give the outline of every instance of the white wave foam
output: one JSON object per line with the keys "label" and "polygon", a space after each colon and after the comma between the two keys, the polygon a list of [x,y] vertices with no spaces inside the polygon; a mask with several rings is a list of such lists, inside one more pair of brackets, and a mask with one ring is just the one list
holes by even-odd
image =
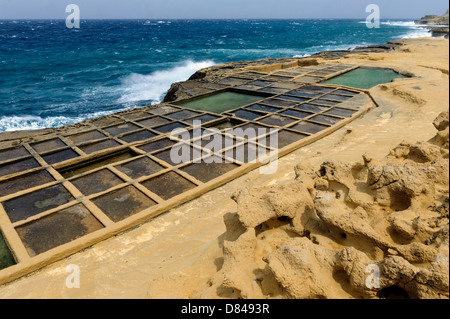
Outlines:
{"label": "white wave foam", "polygon": [[108,111],[97,112],[89,114],[72,117],[58,116],[51,117],[29,116],[26,115],[22,116],[4,116],[0,117],[0,132],[4,132],[22,130],[35,130],[47,128],[54,128],[58,127],[72,124],[84,121],[90,119],[118,112],[125,110],[124,108],[120,110]]}
{"label": "white wave foam", "polygon": [[80,121],[80,117],[75,117],[73,118],[61,116],[44,118],[37,116],[4,116],[0,118],[0,132],[8,131],[25,130],[34,130],[53,127],[57,127],[74,123]]}
{"label": "white wave foam", "polygon": [[410,38],[427,37],[428,37],[432,36],[431,35],[428,30],[429,29],[423,28],[425,26],[416,24],[415,23],[414,21],[385,21],[380,23],[383,25],[396,26],[403,27],[409,29],[409,31],[403,35],[400,37],[404,39]]}
{"label": "white wave foam", "polygon": [[[122,108],[106,111],[95,112],[72,117],[68,116],[55,116],[45,117],[28,115],[20,116],[4,116],[0,117],[0,132],[22,130],[34,130],[46,128],[54,128],[67,125],[110,114],[130,109],[136,106],[131,102],[144,101],[153,101],[155,104],[160,102],[172,83],[186,80],[197,71],[215,64],[213,61],[204,61],[200,62],[186,61],[184,64],[167,70],[155,72],[149,75],[132,74],[124,79],[120,88],[123,93],[118,102],[125,104]],[[98,88],[90,90],[83,91],[83,98],[99,93],[102,88]]]}
{"label": "white wave foam", "polygon": [[424,37],[431,37],[431,33],[427,30],[425,29],[421,29],[423,30],[417,30],[407,33],[402,36],[403,39],[408,39]]}
{"label": "white wave foam", "polygon": [[203,62],[186,61],[180,66],[175,67],[171,69],[161,71],[157,71],[149,75],[145,75],[134,73],[126,77],[123,81],[120,90],[122,91],[121,98],[116,102],[121,103],[129,103],[141,101],[152,101],[152,103],[156,104],[160,102],[165,94],[173,83],[187,80],[192,74],[201,69],[209,67],[216,64],[213,60],[201,61]]}
{"label": "white wave foam", "polygon": [[[416,25],[414,21],[383,21],[379,23],[382,25],[403,27],[405,30],[409,30],[407,32],[402,35],[394,37],[393,39],[404,38],[402,39],[410,38],[427,37],[431,37],[431,35],[427,29],[423,27],[427,27],[427,25],[421,25],[417,24]],[[359,21],[359,23],[364,24],[367,22],[365,21]]]}
{"label": "white wave foam", "polygon": [[[383,25],[397,26],[406,27],[415,27],[420,26],[422,25],[418,25],[413,21],[381,21],[380,24]],[[362,24],[366,24],[368,22],[366,21],[359,21],[358,23]]]}
{"label": "white wave foam", "polygon": [[380,23],[383,25],[399,26],[406,27],[417,27],[417,25],[413,22],[415,21],[385,21]]}
{"label": "white wave foam", "polygon": [[311,56],[311,54],[297,54],[299,55],[294,55],[293,58],[303,58]]}

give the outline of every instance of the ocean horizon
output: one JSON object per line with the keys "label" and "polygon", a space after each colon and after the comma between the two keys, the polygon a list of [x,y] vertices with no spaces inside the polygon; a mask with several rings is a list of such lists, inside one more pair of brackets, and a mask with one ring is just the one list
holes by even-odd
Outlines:
{"label": "ocean horizon", "polygon": [[172,83],[186,80],[199,69],[227,62],[289,57],[306,57],[322,51],[345,50],[361,46],[380,44],[396,39],[430,36],[428,30],[418,27],[409,19],[382,19],[380,29],[369,29],[361,19],[148,19],[97,19],[81,20],[81,29],[67,29],[64,20],[0,20],[0,62],[2,75],[0,79],[0,132],[58,127],[125,110],[160,103]]}

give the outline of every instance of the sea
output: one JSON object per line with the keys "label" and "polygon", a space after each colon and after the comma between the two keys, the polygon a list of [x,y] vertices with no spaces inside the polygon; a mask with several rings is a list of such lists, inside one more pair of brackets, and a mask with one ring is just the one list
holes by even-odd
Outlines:
{"label": "sea", "polygon": [[65,20],[0,20],[0,131],[27,130],[62,126],[128,109],[160,103],[172,83],[186,80],[199,69],[226,62],[287,57],[306,57],[321,51],[351,49],[360,46],[385,43],[395,39],[429,36],[428,31],[407,20],[383,20],[379,28],[368,28],[364,20],[322,20],[82,20],[79,28],[67,29]]}

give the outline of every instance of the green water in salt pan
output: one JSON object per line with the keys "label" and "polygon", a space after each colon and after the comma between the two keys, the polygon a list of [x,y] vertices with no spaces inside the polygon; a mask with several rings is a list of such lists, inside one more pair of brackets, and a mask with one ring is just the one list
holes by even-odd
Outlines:
{"label": "green water in salt pan", "polygon": [[232,92],[224,92],[201,98],[196,99],[182,103],[176,103],[179,105],[187,108],[204,111],[214,112],[219,114],[226,111],[247,105],[264,99],[266,96],[262,96]]}
{"label": "green water in salt pan", "polygon": [[0,231],[0,270],[11,266],[15,264],[15,261],[3,237]]}
{"label": "green water in salt pan", "polygon": [[389,83],[398,78],[404,78],[406,77],[389,69],[385,69],[365,68],[361,67],[338,76],[325,81],[321,82],[321,84],[329,84],[340,85],[357,88],[364,89],[369,89],[377,85],[385,83]]}

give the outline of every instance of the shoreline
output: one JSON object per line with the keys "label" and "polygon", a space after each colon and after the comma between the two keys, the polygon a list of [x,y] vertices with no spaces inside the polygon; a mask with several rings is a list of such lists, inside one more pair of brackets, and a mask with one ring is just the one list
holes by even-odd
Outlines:
{"label": "shoreline", "polygon": [[75,127],[81,126],[87,123],[98,120],[105,119],[118,114],[125,114],[133,110],[158,107],[162,104],[174,101],[169,98],[172,93],[174,88],[181,83],[188,82],[192,80],[197,80],[202,78],[205,71],[214,72],[220,76],[225,76],[228,72],[220,72],[221,68],[233,72],[237,69],[255,66],[255,65],[268,64],[287,63],[310,58],[317,58],[332,59],[359,52],[359,53],[382,52],[393,50],[398,46],[398,40],[394,40],[383,44],[378,44],[366,46],[360,46],[344,50],[322,51],[306,57],[293,57],[261,59],[257,60],[229,62],[198,70],[187,80],[183,82],[174,82],[171,86],[160,103],[148,106],[138,107],[124,111],[114,112],[113,113],[58,127],[43,128],[34,130],[19,130],[0,132],[0,147],[5,148],[4,142],[8,142],[25,139],[31,139],[35,136],[39,136],[54,133]]}
{"label": "shoreline", "polygon": [[[327,137],[281,158],[281,169],[276,176],[260,176],[257,171],[253,171],[138,227],[86,249],[26,277],[0,287],[0,295],[6,297],[29,296],[33,298],[60,297],[81,298],[88,297],[99,298],[126,297],[151,298],[196,298],[207,295],[211,297],[211,291],[207,292],[211,279],[223,267],[223,248],[226,229],[223,223],[223,216],[236,210],[236,205],[230,198],[230,194],[245,187],[251,188],[262,185],[276,185],[294,178],[294,167],[299,161],[306,160],[315,166],[330,158],[357,162],[366,151],[374,159],[381,160],[404,139],[414,144],[417,140],[429,140],[436,134],[431,122],[448,104],[448,59],[443,52],[432,52],[433,44],[448,53],[448,40],[421,39],[395,41],[399,51],[386,50],[378,48],[372,51],[329,53],[323,55],[336,61],[354,62],[393,68],[406,73],[410,72],[427,80],[411,79],[379,86],[371,90],[381,106]],[[210,75],[208,69],[197,72],[192,79],[172,88],[173,101],[202,94],[197,87],[190,86],[193,82],[210,78],[217,71],[212,67]],[[73,292],[63,287],[64,267],[72,263],[81,264],[86,274],[85,283],[81,290]],[[44,293],[37,296],[28,289],[29,285],[41,286]],[[14,132],[10,137],[16,141],[30,138],[26,132],[19,137]],[[130,264],[117,265],[117,257]],[[3,141],[0,145],[14,144],[14,140]],[[75,131],[85,122],[74,124]],[[107,272],[113,270],[115,275],[113,279]],[[262,68],[271,68],[267,64]],[[39,132],[46,135],[51,132]]]}
{"label": "shoreline", "polygon": [[[41,115],[20,115],[16,118],[14,114],[6,116],[2,119],[1,127],[8,132],[12,132],[20,130],[45,129],[49,126],[53,129],[57,127],[53,125],[60,125],[63,123],[71,123],[73,124],[77,123],[83,119],[89,118],[94,115],[93,119],[99,116],[94,113],[86,111],[82,111],[84,112],[61,116]],[[302,49],[298,52],[305,52],[308,54],[297,56],[292,55],[292,57],[297,58],[302,57],[306,57],[317,54],[323,51],[331,50],[336,52],[339,51],[344,51],[351,48],[359,47],[364,46],[364,43],[374,43],[374,45],[378,45],[377,41],[370,41],[362,42],[366,40],[362,39],[358,43],[354,44],[351,40],[349,43],[342,46],[340,45],[333,45],[338,49],[334,49],[332,45],[325,45],[325,47],[317,47],[311,46],[314,50],[307,48]],[[104,104],[99,104],[105,99],[101,98],[97,98],[86,102],[92,103],[99,106],[91,109],[105,109],[102,107],[108,105],[112,102],[106,99]],[[409,27],[405,28],[405,33],[414,33],[414,31]],[[122,85],[116,84],[118,85],[113,87],[118,90],[122,90]],[[68,103],[68,101],[63,101],[65,106],[67,104],[70,106],[74,103]],[[159,70],[163,72],[172,70],[173,68]],[[128,109],[131,105],[125,104],[127,105],[123,105],[124,109]],[[111,111],[110,115],[121,111],[117,109],[115,111]],[[52,104],[49,100],[47,103],[43,101],[43,105]],[[149,74],[145,73],[141,76],[150,76],[154,73]],[[170,82],[166,82],[167,88],[170,86]],[[20,109],[23,107],[19,104],[20,105],[15,105]],[[215,61],[222,61],[218,57]],[[77,97],[74,96],[73,99],[78,101]],[[201,57],[199,61],[204,62]],[[39,111],[35,114],[42,114]],[[108,111],[102,114],[110,113]],[[287,53],[284,55],[289,56],[289,54]],[[41,109],[45,110],[46,106]],[[404,35],[399,35],[400,38]],[[120,105],[120,100],[117,100]],[[180,60],[179,63],[183,63]],[[152,98],[152,104],[154,99]],[[71,122],[76,121],[75,123]]]}

